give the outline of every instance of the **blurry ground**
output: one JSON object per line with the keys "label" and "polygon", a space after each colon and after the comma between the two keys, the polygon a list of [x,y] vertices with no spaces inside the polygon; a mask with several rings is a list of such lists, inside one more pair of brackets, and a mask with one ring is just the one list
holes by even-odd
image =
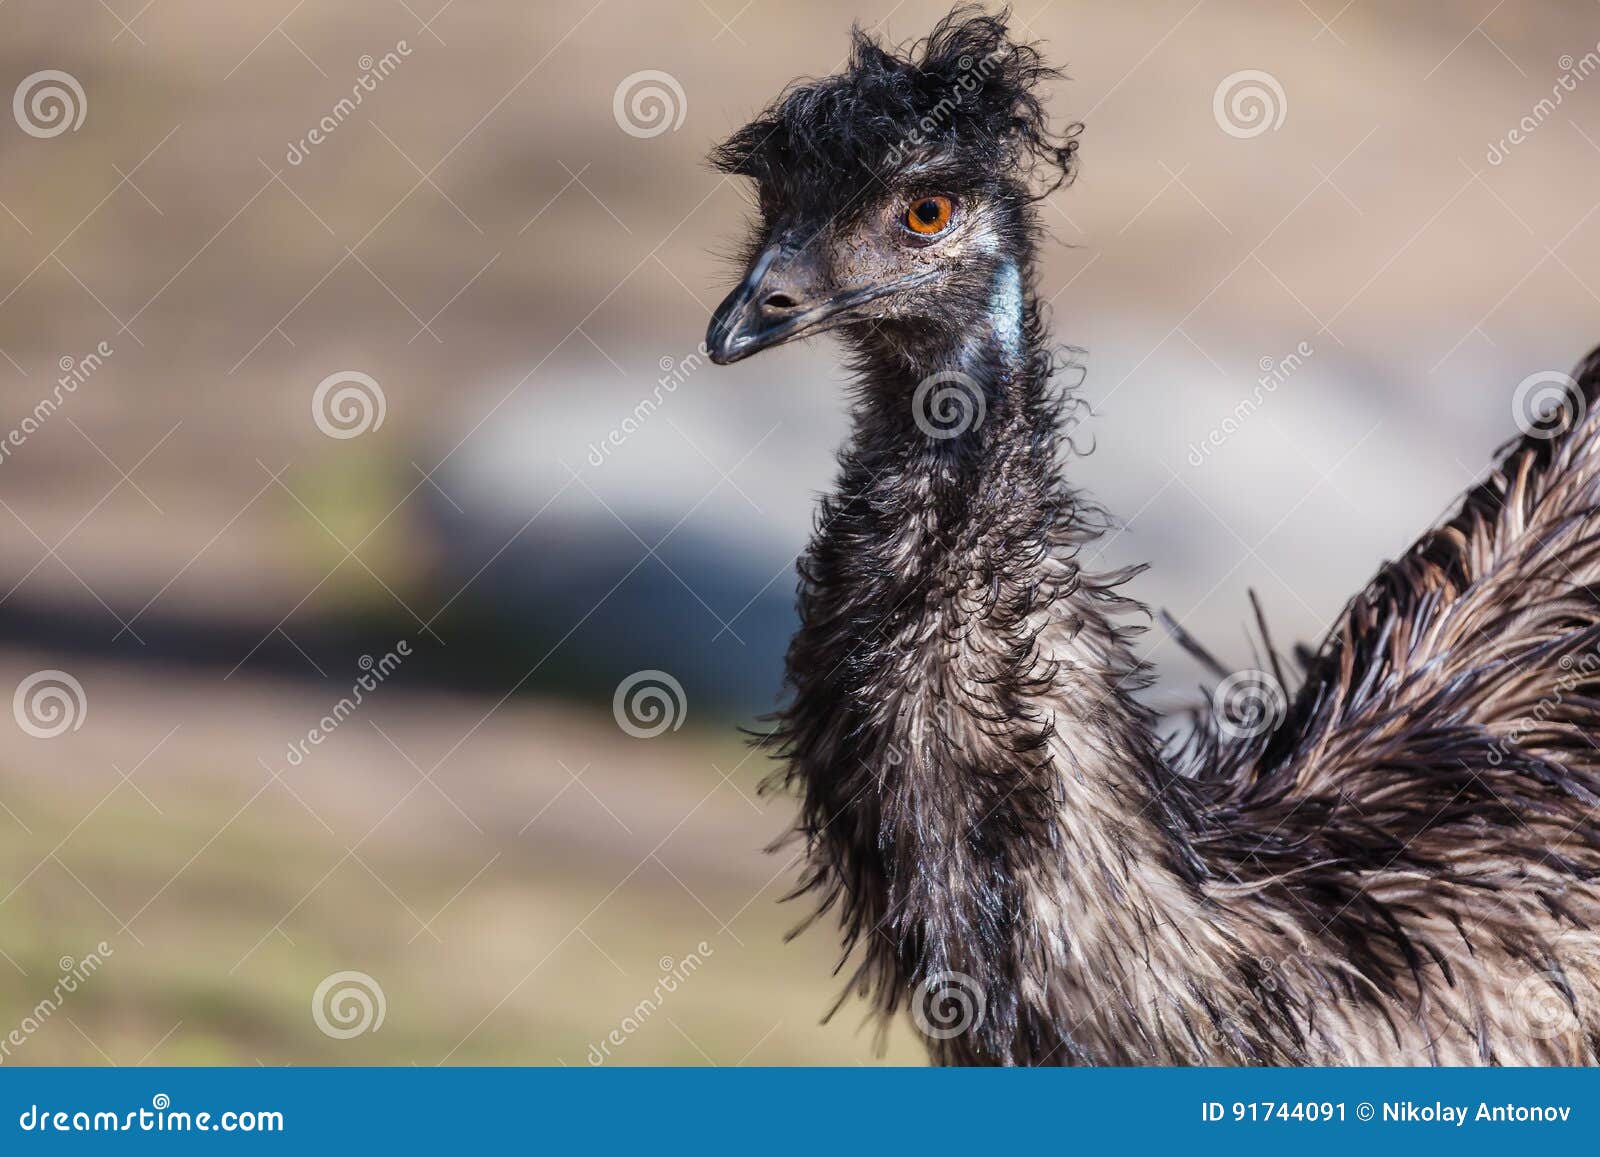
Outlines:
{"label": "blurry ground", "polygon": [[[105,938],[114,953],[15,1056],[26,1063],[583,1063],[685,957],[697,958],[684,983],[608,1053],[619,1063],[816,1063],[869,1057],[871,1035],[816,1024],[833,997],[831,944],[815,936],[785,947],[786,916],[775,902],[791,875],[758,845],[778,833],[783,810],[753,798],[750,761],[732,737],[708,731],[646,742],[620,735],[610,714],[517,704],[484,719],[487,704],[451,695],[383,697],[298,770],[274,757],[330,705],[315,693],[244,678],[227,689],[181,677],[132,686],[113,668],[79,667],[93,713],[74,737],[41,744],[8,775],[4,800],[13,817],[3,860],[8,892],[0,911],[7,1016],[19,1020],[56,981],[59,957],[81,959]],[[324,976],[352,968],[376,978],[388,1003],[381,1029],[346,1041],[324,1036],[311,1017],[311,994]],[[45,657],[22,654],[0,668],[10,686]],[[449,757],[438,739],[481,725],[469,746]],[[282,778],[233,754],[263,752]],[[174,700],[204,708],[172,726]]]}
{"label": "blurry ground", "polygon": [[[76,78],[88,107],[80,129],[40,139],[0,112],[0,435],[20,428],[63,371],[106,342],[103,364],[0,461],[0,694],[58,668],[85,689],[79,729],[46,740],[0,726],[0,1038],[102,939],[115,952],[9,1062],[580,1063],[703,940],[706,963],[613,1051],[616,1062],[801,1063],[874,1059],[856,1007],[818,1026],[837,989],[827,928],[784,946],[792,871],[759,849],[783,828],[791,804],[754,798],[764,772],[733,731],[773,702],[798,551],[843,425],[841,375],[824,343],[716,371],[693,360],[745,210],[739,188],[705,171],[700,156],[792,76],[834,69],[852,19],[912,37],[943,11],[938,3],[512,2],[11,0],[0,5],[0,97],[47,68]],[[1061,337],[1083,348],[1096,451],[1073,474],[1130,524],[1098,561],[1154,563],[1134,591],[1242,664],[1246,587],[1258,587],[1283,639],[1316,637],[1343,599],[1442,510],[1513,430],[1512,389],[1529,374],[1567,368],[1599,334],[1600,83],[1580,63],[1600,39],[1600,9],[1584,3],[1049,3],[1020,3],[1017,16],[1071,72],[1054,105],[1085,123],[1082,178],[1044,211],[1058,240],[1042,271]],[[612,718],[612,690],[639,669],[668,670],[686,689],[683,729],[637,740]],[[336,1040],[311,1018],[312,991],[340,970],[372,976],[387,999],[381,1030]],[[311,415],[317,383],[351,369],[381,383],[384,422],[352,439],[328,438]],[[1212,100],[1225,77],[1261,69],[1281,87],[1282,124],[1247,138],[1223,132]],[[623,79],[649,69],[674,78],[683,123],[652,137],[622,131],[612,101]],[[293,764],[287,751],[403,636],[414,656],[324,743]],[[291,150],[401,40],[408,54],[320,144]],[[1156,632],[1165,706],[1190,699],[1200,674]],[[1314,352],[1241,421],[1262,369],[1305,342]],[[682,382],[621,446],[596,451],[670,372]],[[920,1059],[907,1030],[887,1058]]]}

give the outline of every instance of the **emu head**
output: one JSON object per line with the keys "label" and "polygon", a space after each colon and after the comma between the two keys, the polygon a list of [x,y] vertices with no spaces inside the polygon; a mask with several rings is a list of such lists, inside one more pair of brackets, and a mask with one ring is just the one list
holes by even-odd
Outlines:
{"label": "emu head", "polygon": [[839,328],[860,347],[876,339],[914,357],[941,360],[993,318],[996,296],[1010,301],[1013,328],[1020,312],[1021,282],[1032,254],[1033,202],[1071,176],[1078,125],[1053,135],[1036,91],[1041,82],[1055,75],[1033,47],[1010,39],[1005,18],[958,7],[908,52],[897,55],[856,28],[848,66],[837,75],[790,86],[765,112],[712,152],[716,168],[754,181],[760,216],[749,244],[744,278],[716,310],[706,338],[711,360],[724,365],[803,335]]}

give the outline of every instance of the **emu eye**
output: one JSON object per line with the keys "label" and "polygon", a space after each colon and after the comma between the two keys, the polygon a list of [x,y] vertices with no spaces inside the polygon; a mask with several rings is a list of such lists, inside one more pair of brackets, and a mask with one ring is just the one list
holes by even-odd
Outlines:
{"label": "emu eye", "polygon": [[902,219],[905,228],[918,236],[931,237],[940,233],[948,227],[954,211],[954,203],[950,197],[940,195],[919,198],[909,204]]}

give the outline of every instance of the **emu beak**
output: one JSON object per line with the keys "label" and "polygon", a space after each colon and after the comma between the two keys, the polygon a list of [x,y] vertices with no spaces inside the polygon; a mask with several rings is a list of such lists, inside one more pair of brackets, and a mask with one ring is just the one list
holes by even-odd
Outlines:
{"label": "emu beak", "polygon": [[804,246],[787,237],[770,243],[754,260],[744,279],[715,310],[707,333],[706,347],[713,363],[727,365],[821,328],[847,311],[927,279],[931,272],[831,294],[821,288],[823,280],[815,259],[807,255]]}

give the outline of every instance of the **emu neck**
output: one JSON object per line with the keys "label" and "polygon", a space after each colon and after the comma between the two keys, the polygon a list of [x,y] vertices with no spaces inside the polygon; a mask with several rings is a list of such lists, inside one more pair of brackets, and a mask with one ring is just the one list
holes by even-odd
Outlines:
{"label": "emu neck", "polygon": [[[806,802],[800,829],[811,851],[807,886],[842,908],[848,950],[861,950],[854,988],[891,1013],[910,989],[948,972],[971,978],[985,993],[984,1023],[935,1047],[947,1060],[1009,1061],[1061,1051],[1060,1060],[1115,1059],[1070,1039],[1064,1025],[1074,1008],[1088,1016],[1141,953],[1193,951],[1162,940],[1187,905],[1187,812],[1156,752],[1150,720],[1131,696],[1144,677],[1112,615],[1125,605],[1107,581],[1084,574],[1077,555],[1095,536],[1094,517],[1059,476],[1059,408],[1047,390],[1049,360],[1039,347],[1036,305],[1015,266],[999,270],[985,312],[965,333],[858,335],[861,396],[836,495],[824,501],[817,534],[802,566],[801,627],[788,654],[792,701],[783,714],[782,743]],[[982,392],[981,418],[952,436],[930,436],[916,411],[918,389],[933,373],[965,376]]]}

